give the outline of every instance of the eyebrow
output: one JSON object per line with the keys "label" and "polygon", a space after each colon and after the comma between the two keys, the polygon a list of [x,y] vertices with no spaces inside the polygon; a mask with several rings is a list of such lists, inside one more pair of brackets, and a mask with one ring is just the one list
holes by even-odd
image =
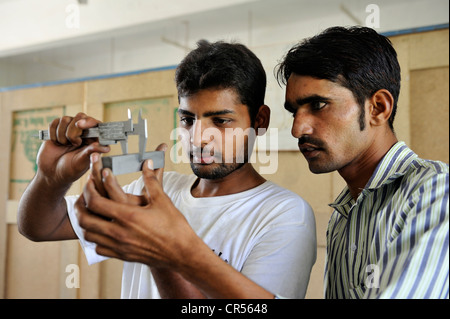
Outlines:
{"label": "eyebrow", "polygon": [[[215,111],[211,111],[203,113],[202,116],[204,117],[208,117],[224,115],[229,114],[237,114],[234,111],[226,109],[226,110]],[[195,114],[186,110],[178,108],[178,114],[181,115],[183,115],[195,117]]]}
{"label": "eyebrow", "polygon": [[295,102],[296,107],[288,101],[284,102],[284,107],[287,111],[294,112],[297,108],[306,104],[309,104],[313,102],[328,102],[332,99],[326,97],[314,94],[315,95],[308,96],[304,98],[298,98]]}

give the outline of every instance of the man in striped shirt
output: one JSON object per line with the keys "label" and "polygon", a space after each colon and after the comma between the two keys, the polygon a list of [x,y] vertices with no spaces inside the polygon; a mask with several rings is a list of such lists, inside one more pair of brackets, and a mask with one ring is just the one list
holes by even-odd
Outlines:
{"label": "man in striped shirt", "polygon": [[324,286],[326,298],[449,298],[449,175],[448,164],[421,159],[402,142],[398,142],[393,126],[400,86],[400,70],[396,53],[388,39],[371,29],[363,27],[334,27],[304,41],[290,50],[278,70],[278,77],[287,85],[285,108],[294,114],[292,133],[299,141],[299,148],[308,162],[310,170],[315,173],[324,173],[337,170],[347,183],[346,187],[331,206],[334,210],[329,223],[327,233],[327,257]]}

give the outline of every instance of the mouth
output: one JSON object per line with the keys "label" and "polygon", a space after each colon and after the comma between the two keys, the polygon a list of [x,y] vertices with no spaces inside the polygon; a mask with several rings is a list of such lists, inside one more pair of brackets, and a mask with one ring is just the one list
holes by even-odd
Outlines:
{"label": "mouth", "polygon": [[315,157],[318,156],[321,151],[323,151],[323,149],[314,145],[306,143],[302,144],[299,143],[299,148],[300,152],[304,155],[306,159],[310,159]]}
{"label": "mouth", "polygon": [[191,153],[191,163],[198,164],[206,165],[214,163],[216,161],[216,157],[215,156],[202,153]]}

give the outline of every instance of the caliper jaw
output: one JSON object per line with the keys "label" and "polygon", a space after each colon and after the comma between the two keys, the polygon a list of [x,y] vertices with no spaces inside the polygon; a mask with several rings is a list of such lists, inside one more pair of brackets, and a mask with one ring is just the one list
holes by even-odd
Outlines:
{"label": "caliper jaw", "polygon": [[[123,122],[122,121],[126,138],[124,140],[120,140],[123,155],[110,156],[102,158],[103,167],[110,168],[115,175],[123,174],[141,171],[142,169],[143,162],[148,159],[153,159],[154,169],[164,167],[164,152],[161,151],[145,152],[148,137],[147,124],[147,120],[142,118],[142,110],[139,111],[138,122],[133,124],[130,110],[128,110],[128,120]],[[135,154],[128,154],[128,135],[138,135],[139,139],[139,153]]]}

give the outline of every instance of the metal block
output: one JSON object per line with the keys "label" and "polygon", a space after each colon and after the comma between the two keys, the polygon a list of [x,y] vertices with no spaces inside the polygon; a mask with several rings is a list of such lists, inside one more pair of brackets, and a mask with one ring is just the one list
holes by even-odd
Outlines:
{"label": "metal block", "polygon": [[151,152],[145,152],[143,156],[143,160],[139,159],[140,155],[136,153],[137,154],[130,154],[102,157],[103,168],[110,168],[114,175],[118,175],[142,171],[142,166],[145,160],[149,159],[153,159],[154,169],[165,167],[164,166],[164,151],[153,151]]}

